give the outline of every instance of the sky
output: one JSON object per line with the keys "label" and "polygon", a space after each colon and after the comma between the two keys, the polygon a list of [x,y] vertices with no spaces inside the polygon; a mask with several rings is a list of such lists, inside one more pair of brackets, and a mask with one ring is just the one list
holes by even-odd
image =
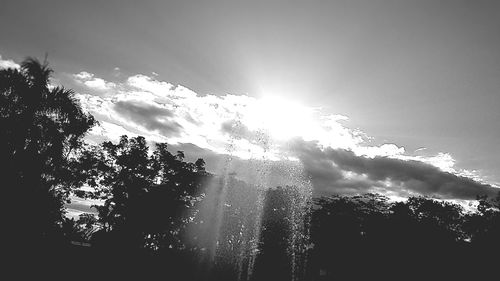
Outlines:
{"label": "sky", "polygon": [[101,120],[101,127],[93,131],[89,139],[96,141],[115,138],[122,133],[143,135],[155,141],[167,141],[176,147],[211,159],[213,170],[222,161],[218,155],[232,153],[238,160],[261,159],[300,162],[318,190],[351,190],[352,186],[390,190],[400,195],[418,193],[465,199],[472,197],[476,187],[488,194],[489,187],[500,184],[500,145],[500,78],[500,1],[378,1],[140,1],[2,1],[0,12],[0,65],[20,63],[27,55],[42,58],[46,55],[55,72],[54,82],[76,90],[83,106]]}

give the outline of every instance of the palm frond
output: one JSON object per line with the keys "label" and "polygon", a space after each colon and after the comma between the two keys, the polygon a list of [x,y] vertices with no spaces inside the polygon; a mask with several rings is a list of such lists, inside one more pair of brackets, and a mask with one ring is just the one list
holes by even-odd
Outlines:
{"label": "palm frond", "polygon": [[34,58],[28,57],[21,63],[21,68],[26,74],[33,87],[39,88],[42,87],[47,87],[50,78],[53,72],[53,70],[49,67],[47,62],[42,63]]}

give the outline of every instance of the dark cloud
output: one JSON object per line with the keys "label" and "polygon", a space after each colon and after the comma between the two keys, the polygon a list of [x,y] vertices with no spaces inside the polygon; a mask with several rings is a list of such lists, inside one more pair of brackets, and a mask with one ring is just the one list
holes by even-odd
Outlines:
{"label": "dark cloud", "polygon": [[206,163],[206,169],[210,172],[219,175],[230,173],[236,175],[237,178],[244,181],[248,184],[272,187],[290,185],[299,185],[307,183],[307,176],[304,172],[300,163],[296,161],[268,161],[261,159],[243,159],[233,155],[227,154],[220,154],[200,147],[190,143],[173,144],[168,146],[170,152],[174,153],[179,150],[184,151],[187,161],[194,162],[198,158],[203,158]]}
{"label": "dark cloud", "polygon": [[[489,185],[479,183],[470,178],[458,176],[451,173],[445,172],[434,166],[418,161],[411,161],[382,157],[368,158],[355,155],[352,151],[332,148],[320,149],[316,142],[295,141],[294,148],[302,162],[307,173],[311,176],[315,189],[322,193],[326,192],[343,193],[351,191],[363,192],[373,189],[385,188],[403,196],[409,193],[417,193],[423,195],[434,196],[445,199],[475,199],[477,195],[485,195],[494,196],[500,190]],[[346,177],[343,172],[350,172],[363,176],[352,178]],[[387,181],[392,182],[389,188],[383,183]]]}
{"label": "dark cloud", "polygon": [[147,129],[157,131],[166,136],[176,136],[181,132],[182,126],[169,118],[173,117],[173,113],[167,109],[153,105],[131,101],[119,101],[114,104],[114,110],[120,115],[137,124],[141,125]]}
{"label": "dark cloud", "polygon": [[[343,178],[342,172],[334,166],[334,164],[329,159],[325,158],[322,151],[313,146],[300,145],[293,147],[299,155],[301,161],[304,166],[305,172],[309,175],[316,192],[319,193],[337,192],[341,193],[340,182]],[[335,190],[332,190],[331,186],[334,182],[336,186]]]}
{"label": "dark cloud", "polygon": [[268,161],[252,159],[246,160],[225,154],[219,154],[192,144],[178,144],[169,146],[172,151],[184,150],[188,161],[194,161],[198,158],[205,158],[207,165],[207,170],[216,174],[220,174],[224,172],[235,172],[239,178],[251,184],[262,184],[270,187],[289,184],[300,184],[301,180],[307,179],[311,181],[315,195],[342,194],[356,194],[369,192],[390,193],[405,197],[417,194],[431,196],[444,199],[476,199],[477,195],[495,196],[499,190],[491,186],[477,182],[470,178],[458,176],[441,170],[434,166],[423,162],[411,160],[404,160],[382,157],[369,158],[355,155],[352,151],[332,148],[321,149],[317,142],[311,141],[296,140],[289,146],[300,159],[300,163],[293,161]]}
{"label": "dark cloud", "polygon": [[[484,195],[495,196],[499,190],[489,185],[479,183],[470,178],[458,176],[441,170],[434,166],[418,161],[412,161],[381,157],[369,158],[355,155],[352,151],[332,148],[321,149],[317,143],[296,140],[290,147],[300,159],[300,166],[297,162],[289,161],[272,161],[246,160],[231,156],[231,161],[228,160],[229,155],[216,153],[199,147],[193,144],[179,144],[170,146],[171,150],[184,150],[189,161],[194,161],[198,158],[205,158],[208,170],[219,175],[223,171],[236,173],[238,177],[250,183],[257,183],[272,186],[294,184],[304,178],[303,173],[311,180],[315,195],[338,194],[356,194],[370,192],[391,192],[403,197],[416,194],[431,196],[444,199],[475,199],[477,195]],[[346,172],[350,172],[356,176],[349,177]],[[387,182],[392,183],[388,187]]]}

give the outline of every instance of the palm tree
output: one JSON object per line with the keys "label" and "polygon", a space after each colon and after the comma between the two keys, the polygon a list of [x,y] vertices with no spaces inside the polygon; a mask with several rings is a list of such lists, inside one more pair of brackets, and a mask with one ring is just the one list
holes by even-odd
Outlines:
{"label": "palm tree", "polygon": [[44,60],[42,64],[37,59],[27,58],[19,68],[0,69],[0,76],[0,158],[3,164],[5,174],[2,178],[4,188],[3,193],[8,195],[10,208],[18,211],[11,215],[19,227],[20,221],[28,221],[31,228],[29,232],[45,235],[49,228],[60,223],[62,218],[64,201],[67,197],[69,189],[79,184],[71,170],[71,152],[82,146],[85,134],[96,122],[93,116],[82,111],[73,91],[57,86],[51,85],[50,78],[53,71]]}

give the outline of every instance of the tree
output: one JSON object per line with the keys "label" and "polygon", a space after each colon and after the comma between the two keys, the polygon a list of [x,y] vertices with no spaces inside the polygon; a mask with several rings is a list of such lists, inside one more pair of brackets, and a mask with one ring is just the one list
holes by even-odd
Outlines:
{"label": "tree", "polygon": [[312,216],[311,234],[314,245],[311,259],[313,271],[317,272],[322,270],[328,279],[335,275],[357,279],[363,279],[358,274],[364,273],[356,270],[353,265],[358,265],[368,258],[372,251],[368,242],[373,240],[375,245],[383,243],[379,238],[385,236],[378,233],[384,226],[388,211],[388,198],[374,194],[366,194],[357,196],[342,196],[338,195],[316,198]]}
{"label": "tree", "polygon": [[72,91],[59,86],[49,84],[52,71],[47,62],[41,63],[37,59],[29,58],[22,62],[21,68],[0,69],[0,155],[4,168],[3,185],[8,203],[6,207],[14,211],[10,216],[12,230],[14,237],[30,240],[49,236],[59,230],[63,221],[64,204],[71,189],[79,186],[83,182],[73,176],[74,160],[75,151],[82,147],[84,134],[97,123],[94,118],[82,110]]}
{"label": "tree", "polygon": [[465,219],[464,228],[470,240],[477,249],[477,250],[484,251],[487,249],[494,251],[500,250],[500,191],[495,198],[489,198],[486,196],[478,196],[477,199],[478,203],[476,212],[468,214]]}
{"label": "tree", "polygon": [[179,152],[175,155],[169,152],[165,143],[157,143],[151,154],[144,137],[129,138],[123,135],[118,143],[105,142],[99,147],[92,148],[83,153],[80,162],[84,165],[89,181],[89,185],[93,187],[94,191],[81,195],[103,200],[104,204],[100,206],[95,206],[99,215],[98,222],[101,228],[100,237],[109,237],[109,242],[120,248],[127,248],[139,249],[148,248],[156,250],[163,248],[176,247],[180,244],[179,233],[186,221],[186,210],[196,198],[202,180],[206,175],[203,160],[199,159],[196,164],[185,162],[183,153]]}

